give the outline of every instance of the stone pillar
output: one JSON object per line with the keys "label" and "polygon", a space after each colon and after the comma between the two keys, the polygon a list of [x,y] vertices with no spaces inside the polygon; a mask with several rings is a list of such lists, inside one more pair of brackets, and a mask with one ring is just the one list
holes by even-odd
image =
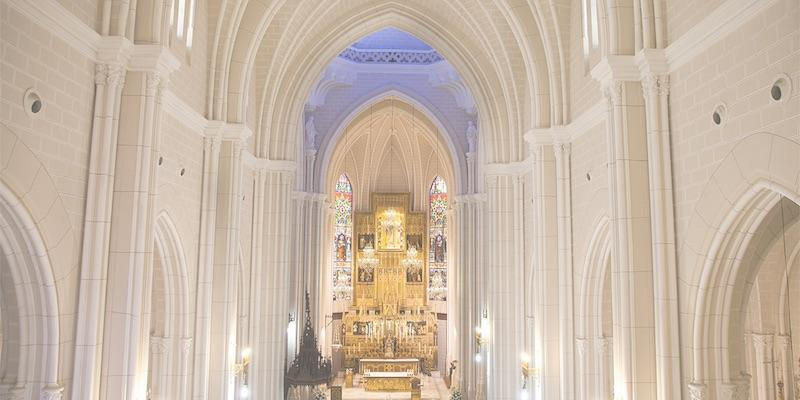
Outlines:
{"label": "stone pillar", "polygon": [[575,399],[592,399],[591,395],[595,393],[595,372],[591,367],[594,356],[593,345],[592,340],[588,338],[575,338],[575,351],[576,357],[575,378],[576,386]]}
{"label": "stone pillar", "polygon": [[534,366],[539,369],[539,383],[534,398],[543,399],[559,399],[561,395],[561,337],[560,324],[550,323],[552,321],[559,321],[561,316],[559,306],[559,281],[561,274],[559,270],[558,213],[556,161],[552,145],[533,142],[532,147],[534,182],[534,218],[536,229],[534,240],[534,267],[535,297],[533,314],[535,318],[534,339]]}
{"label": "stone pillar", "polygon": [[756,393],[758,400],[771,400],[775,398],[775,383],[774,366],[775,362],[773,355],[774,338],[773,334],[751,334],[752,341],[754,348],[754,358],[753,362],[755,367]]}
{"label": "stone pillar", "polygon": [[523,198],[524,180],[522,175],[527,172],[524,168],[516,169],[514,165],[498,165],[487,172],[486,187],[487,200],[486,225],[486,305],[490,337],[486,355],[487,398],[495,400],[518,399],[523,385],[519,354],[525,351],[524,334],[525,311],[524,302],[518,301],[524,296],[524,231]]}
{"label": "stone pillar", "polygon": [[454,318],[457,341],[456,358],[459,362],[457,372],[458,385],[466,399],[478,399],[485,394],[484,386],[485,380],[485,354],[481,354],[481,360],[476,360],[478,348],[475,338],[475,328],[481,326],[481,313],[485,303],[482,293],[485,273],[483,261],[483,229],[485,196],[480,194],[467,194],[453,197],[453,217],[449,239],[453,249],[458,250],[454,255],[454,270],[450,271],[449,289],[453,296],[449,296],[448,301],[457,301]]}
{"label": "stone pillar", "polygon": [[170,399],[169,382],[171,375],[169,367],[169,361],[171,354],[171,338],[158,336],[150,336],[150,353],[149,376],[150,378],[147,390],[149,395],[149,399],[155,400]]}
{"label": "stone pillar", "polygon": [[245,134],[231,136],[223,135],[220,150],[217,186],[217,200],[216,219],[214,229],[214,260],[212,273],[210,351],[209,363],[210,367],[208,397],[212,399],[216,398],[225,399],[233,395],[234,383],[233,365],[237,360],[237,324],[238,320],[237,305],[240,270],[239,234],[241,205],[242,153],[243,141],[249,135]]}
{"label": "stone pillar", "polygon": [[292,237],[290,231],[291,201],[294,171],[281,163],[265,159],[263,164],[256,172],[254,216],[254,241],[259,242],[254,249],[252,278],[254,282],[253,305],[253,351],[250,375],[251,398],[260,399],[275,399],[284,397],[284,369],[286,353],[289,294],[290,242]]}
{"label": "stone pillar", "polygon": [[195,400],[203,400],[208,398],[208,388],[211,336],[211,318],[212,280],[214,260],[214,244],[217,202],[219,159],[221,137],[217,135],[204,137],[203,162],[199,243],[198,270],[195,321],[195,332],[194,361],[192,381],[192,395]]}
{"label": "stone pillar", "polygon": [[556,196],[558,263],[558,292],[560,344],[559,351],[561,355],[560,366],[560,399],[574,399],[574,354],[573,350],[574,336],[573,285],[572,242],[571,185],[571,148],[570,143],[554,143],[556,182]]}
{"label": "stone pillar", "polygon": [[105,312],[105,293],[107,260],[109,247],[111,216],[120,104],[128,55],[117,52],[107,63],[100,63],[95,66],[95,95],[90,154],[83,233],[77,318],[76,323],[74,369],[71,398],[96,399],[99,394],[100,355],[102,350],[102,329]]}
{"label": "stone pillar", "polygon": [[645,49],[636,57],[643,86],[644,101],[646,112],[647,140],[647,155],[649,175],[652,243],[652,262],[655,308],[656,379],[658,399],[672,399],[680,396],[680,363],[677,274],[674,210],[674,195],[672,185],[672,169],[669,120],[669,84],[668,67],[663,50]]}
{"label": "stone pillar", "polygon": [[136,54],[148,54],[139,61],[131,62],[122,96],[116,155],[107,276],[107,301],[103,321],[103,348],[100,378],[100,399],[145,399],[148,362],[150,289],[152,273],[153,221],[156,175],[155,161],[157,157],[162,92],[170,72],[180,65],[167,48],[154,45],[145,47]]}
{"label": "stone pillar", "polygon": [[792,347],[791,335],[776,335],[776,352],[780,368],[778,370],[779,372],[778,379],[782,384],[783,397],[778,396],[778,400],[791,400],[795,399],[794,377]]}
{"label": "stone pillar", "polygon": [[599,337],[595,339],[595,360],[597,372],[597,392],[601,399],[613,399],[613,361],[611,357],[613,353],[613,339],[610,337]]}
{"label": "stone pillar", "polygon": [[613,301],[614,373],[614,395],[630,400],[657,399],[656,356],[652,252],[647,147],[644,102],[637,74],[632,77],[625,74],[627,70],[616,65],[606,58],[592,72],[593,76],[602,83],[605,96],[608,102],[608,123],[609,187],[611,210],[611,224],[614,241],[612,254],[614,267],[612,283]]}
{"label": "stone pillar", "polygon": [[[325,332],[324,339],[321,331],[325,328],[324,309],[326,300],[324,287],[327,281],[325,274],[324,251],[329,248],[326,244],[325,223],[328,206],[325,195],[311,192],[294,192],[293,197],[293,214],[294,218],[292,226],[293,259],[291,275],[292,287],[291,311],[296,318],[296,325],[294,343],[298,345],[303,330],[305,293],[309,292],[312,315],[312,322],[320,343],[325,343],[331,332]],[[290,349],[289,356],[286,362],[291,362],[295,349]]]}

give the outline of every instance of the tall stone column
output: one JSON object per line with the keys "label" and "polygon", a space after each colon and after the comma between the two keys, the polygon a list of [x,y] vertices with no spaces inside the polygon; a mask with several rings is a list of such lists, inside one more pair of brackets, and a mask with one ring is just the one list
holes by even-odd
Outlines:
{"label": "tall stone column", "polygon": [[524,302],[518,301],[524,296],[524,231],[523,198],[524,180],[522,175],[526,172],[522,166],[518,169],[513,165],[499,165],[487,171],[486,188],[486,246],[487,250],[486,265],[486,306],[489,330],[491,337],[487,349],[486,363],[487,387],[487,398],[495,400],[518,399],[523,385],[519,355],[525,349],[524,336],[525,311]]}
{"label": "tall stone column", "polygon": [[594,339],[595,351],[595,360],[597,372],[597,384],[596,382],[597,392],[601,399],[613,399],[613,363],[611,359],[613,342],[612,338],[608,337],[598,337]]}
{"label": "tall stone column", "polygon": [[234,372],[232,368],[237,359],[236,343],[238,319],[237,304],[240,274],[239,255],[239,237],[241,206],[242,153],[243,141],[249,134],[249,130],[242,128],[243,135],[227,135],[223,132],[219,155],[216,219],[214,229],[214,261],[212,275],[210,349],[210,366],[208,398],[229,398],[233,393]]}
{"label": "tall stone column", "polygon": [[[293,343],[298,346],[303,327],[305,293],[309,292],[312,315],[312,323],[316,330],[318,338],[322,344],[331,333],[325,331],[325,338],[321,337],[322,331],[325,327],[324,310],[326,298],[324,294],[325,278],[324,254],[325,244],[325,220],[327,213],[326,195],[312,192],[294,192],[293,197],[293,212],[294,220],[292,228],[293,236],[293,258],[291,274],[292,287],[291,312],[296,318],[296,328],[294,334]],[[289,349],[288,363],[293,358],[295,349]]]}
{"label": "tall stone column", "polygon": [[256,175],[254,217],[254,241],[259,242],[254,250],[252,279],[254,280],[253,306],[253,347],[250,375],[251,397],[257,399],[276,399],[284,397],[284,368],[286,355],[289,294],[290,242],[292,237],[290,228],[291,202],[294,174],[294,170],[278,161],[265,160],[257,170]]}
{"label": "tall stone column", "polygon": [[534,349],[534,365],[539,371],[539,380],[535,389],[537,399],[559,399],[561,395],[561,325],[549,321],[560,321],[561,317],[559,306],[560,294],[559,295],[561,273],[559,269],[559,232],[556,161],[553,145],[532,141],[532,149],[534,181],[534,218],[536,229],[534,240],[534,277],[535,289],[533,314],[535,318],[533,343]]}
{"label": "tall stone column", "polygon": [[199,242],[198,266],[194,338],[195,343],[193,356],[192,397],[196,400],[203,400],[208,398],[208,386],[210,359],[211,331],[212,280],[214,260],[214,245],[217,202],[220,142],[222,138],[218,135],[207,135],[204,140]]}
{"label": "tall stone column", "polygon": [[612,254],[614,269],[612,276],[614,359],[614,395],[632,400],[657,398],[656,357],[652,252],[648,167],[644,101],[637,70],[630,76],[626,67],[615,64],[617,59],[605,58],[592,72],[593,76],[601,82],[609,107],[608,129],[609,187],[611,210],[611,224],[614,241]]}
{"label": "tall stone column", "polygon": [[751,334],[755,354],[754,358],[757,400],[766,400],[775,398],[775,383],[774,366],[775,362],[774,357],[774,334]]}
{"label": "tall stone column", "polygon": [[783,397],[778,396],[778,399],[784,399],[786,400],[795,399],[794,376],[793,370],[794,365],[793,360],[791,335],[776,335],[776,352],[780,366],[778,379],[782,384]]}
{"label": "tall stone column", "polygon": [[169,75],[179,64],[169,50],[159,45],[144,46],[137,54],[146,56],[131,61],[122,96],[117,144],[107,276],[107,291],[103,333],[103,348],[100,381],[100,399],[145,399],[146,393],[149,351],[150,291],[152,272],[153,227],[153,206],[156,193],[156,165],[160,125],[161,95]]}
{"label": "tall stone column", "polygon": [[658,399],[672,399],[680,396],[680,361],[677,274],[674,209],[674,195],[672,185],[672,169],[669,121],[669,84],[668,67],[663,50],[645,49],[636,57],[642,83],[646,113],[647,141],[647,155],[649,175],[652,243],[652,260],[656,343],[656,375]]}
{"label": "tall stone column", "polygon": [[574,338],[573,285],[572,240],[571,185],[571,147],[569,143],[562,142],[554,144],[556,183],[556,204],[558,241],[558,292],[560,344],[559,348],[561,356],[560,365],[560,398],[565,400],[574,398],[574,352],[573,348]]}
{"label": "tall stone column", "polygon": [[458,347],[456,351],[458,385],[467,399],[485,398],[485,354],[481,354],[479,359],[475,357],[479,352],[475,337],[475,329],[481,326],[481,315],[485,302],[483,295],[483,285],[485,277],[483,245],[484,237],[483,233],[485,196],[481,194],[466,194],[454,197],[453,208],[453,217],[450,240],[452,244],[451,248],[457,249],[454,260],[455,269],[450,271],[450,294],[449,301],[457,301],[455,317],[456,321],[455,327]]}
{"label": "tall stone column", "polygon": [[76,326],[73,383],[70,398],[95,399],[99,396],[99,378],[103,320],[105,313],[106,273],[110,231],[120,105],[129,53],[122,45],[116,52],[105,52],[106,61],[95,65],[95,98],[86,198],[86,204],[83,228],[82,252]]}

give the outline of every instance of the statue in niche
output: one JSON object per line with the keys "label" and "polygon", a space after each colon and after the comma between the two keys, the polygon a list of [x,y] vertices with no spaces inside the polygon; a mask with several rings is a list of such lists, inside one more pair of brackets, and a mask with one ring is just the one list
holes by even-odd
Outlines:
{"label": "statue in niche", "polygon": [[347,261],[347,251],[348,243],[346,235],[343,233],[339,233],[336,237],[335,246],[336,244],[336,261],[345,262]]}
{"label": "statue in niche", "polygon": [[438,232],[431,240],[431,245],[433,256],[433,261],[437,263],[444,263],[446,256],[446,241],[442,233]]}
{"label": "statue in niche", "polygon": [[358,246],[359,250],[363,250],[368,248],[373,249],[375,248],[374,242],[375,238],[374,234],[361,234],[358,238]]}
{"label": "statue in niche", "polygon": [[407,242],[407,246],[409,249],[413,248],[418,250],[421,251],[422,249],[422,235],[410,234],[406,237]]}
{"label": "statue in niche", "polygon": [[404,243],[404,232],[401,214],[393,209],[389,209],[382,214],[379,220],[379,244],[382,250],[402,250]]}
{"label": "statue in niche", "polygon": [[318,134],[316,127],[315,128],[314,116],[310,116],[305,124],[305,148],[308,150],[315,150],[315,144],[316,138]]}
{"label": "statue in niche", "polygon": [[478,132],[474,122],[470,120],[467,128],[466,135],[468,143],[468,152],[472,153],[476,151],[476,146],[477,136]]}
{"label": "statue in niche", "polygon": [[408,268],[406,271],[406,282],[415,283],[419,283],[423,281],[422,272],[422,268]]}
{"label": "statue in niche", "polygon": [[358,281],[361,282],[366,282],[364,283],[374,282],[374,272],[372,268],[359,267]]}

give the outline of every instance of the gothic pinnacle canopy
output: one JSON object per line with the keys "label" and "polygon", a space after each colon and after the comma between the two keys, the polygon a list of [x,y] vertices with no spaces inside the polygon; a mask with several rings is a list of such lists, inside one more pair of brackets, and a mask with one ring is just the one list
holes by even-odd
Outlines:
{"label": "gothic pinnacle canopy", "polygon": [[304,330],[299,351],[286,375],[287,384],[294,386],[312,386],[327,383],[332,377],[331,363],[329,359],[323,357],[317,345],[317,339],[313,327],[311,319],[309,293],[306,291],[305,302],[305,314],[306,318]]}

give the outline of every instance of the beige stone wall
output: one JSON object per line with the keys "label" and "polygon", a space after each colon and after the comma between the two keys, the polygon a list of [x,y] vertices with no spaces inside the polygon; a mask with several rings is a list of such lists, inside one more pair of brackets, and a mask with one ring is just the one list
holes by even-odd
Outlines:
{"label": "beige stone wall", "polygon": [[[59,38],[47,32],[5,4],[0,2],[0,43],[2,50],[0,121],[3,125],[0,138],[2,182],[16,194],[36,222],[50,255],[58,297],[60,340],[59,374],[68,386],[71,375],[82,234],[94,92],[94,64]],[[43,103],[42,110],[32,118],[23,109],[23,97],[27,88],[37,88]]]}

